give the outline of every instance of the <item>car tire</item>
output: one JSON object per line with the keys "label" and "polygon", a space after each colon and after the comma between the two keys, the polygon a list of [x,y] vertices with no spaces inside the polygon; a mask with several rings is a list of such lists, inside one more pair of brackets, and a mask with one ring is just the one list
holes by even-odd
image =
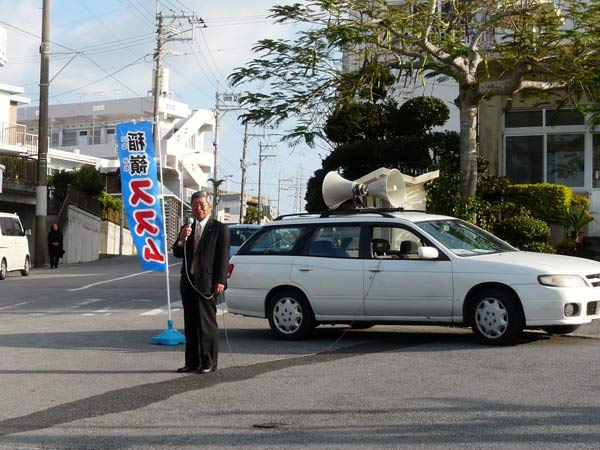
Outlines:
{"label": "car tire", "polygon": [[525,322],[523,313],[520,304],[513,294],[505,290],[499,289],[487,288],[481,290],[475,294],[469,311],[471,327],[477,339],[481,342],[488,345],[513,345],[518,341],[522,334]]}
{"label": "car tire", "polygon": [[7,264],[5,259],[2,259],[1,263],[0,261],[0,280],[4,280],[6,278],[7,274]]}
{"label": "car tire", "polygon": [[20,271],[22,276],[28,276],[30,272],[30,262],[29,257],[26,257],[24,265],[24,268]]}
{"label": "car tire", "polygon": [[276,293],[269,303],[267,314],[270,327],[274,334],[281,339],[290,340],[298,340],[304,338],[312,331],[315,326],[315,322],[312,309],[308,301],[302,293],[295,290],[287,289]]}
{"label": "car tire", "polygon": [[555,335],[563,335],[571,333],[576,331],[580,326],[581,325],[576,324],[572,325],[566,325],[546,326],[541,329],[547,333]]}

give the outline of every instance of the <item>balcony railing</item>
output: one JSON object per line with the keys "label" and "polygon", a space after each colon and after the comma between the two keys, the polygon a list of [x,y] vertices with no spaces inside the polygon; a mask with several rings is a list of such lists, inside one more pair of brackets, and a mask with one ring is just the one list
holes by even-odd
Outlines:
{"label": "balcony railing", "polygon": [[5,182],[22,183],[32,185],[37,184],[37,160],[35,159],[23,156],[9,155],[0,154],[0,164],[5,165],[4,178]]}
{"label": "balcony railing", "polygon": [[27,133],[25,125],[12,123],[0,122],[0,145],[8,146],[21,147],[26,151],[30,153],[36,151],[38,146],[38,135]]}

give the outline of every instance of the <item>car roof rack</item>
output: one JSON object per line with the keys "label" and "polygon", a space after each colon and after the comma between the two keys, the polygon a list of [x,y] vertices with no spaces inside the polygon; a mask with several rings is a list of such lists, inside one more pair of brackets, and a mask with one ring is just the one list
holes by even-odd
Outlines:
{"label": "car roof rack", "polygon": [[391,213],[407,211],[401,207],[399,208],[367,208],[345,209],[328,210],[328,211],[312,213],[294,213],[277,216],[273,221],[291,217],[304,217],[309,216],[323,218],[342,215],[363,214],[379,214],[383,217],[390,218],[396,217]]}

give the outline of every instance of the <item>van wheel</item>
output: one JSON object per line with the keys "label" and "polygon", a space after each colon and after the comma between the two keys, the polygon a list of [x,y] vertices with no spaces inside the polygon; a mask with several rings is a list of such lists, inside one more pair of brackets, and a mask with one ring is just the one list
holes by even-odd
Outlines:
{"label": "van wheel", "polygon": [[30,262],[29,257],[26,257],[24,265],[24,267],[21,271],[21,275],[24,276],[28,276],[30,272]]}
{"label": "van wheel", "polygon": [[7,274],[7,264],[5,259],[2,259],[1,263],[0,264],[0,280],[4,280],[6,278]]}
{"label": "van wheel", "polygon": [[267,315],[271,329],[279,338],[287,340],[295,340],[302,339],[311,332],[315,325],[312,310],[309,303],[302,293],[289,289],[280,292],[275,295],[269,303]]}
{"label": "van wheel", "polygon": [[470,309],[470,321],[473,332],[480,342],[490,345],[513,345],[521,337],[525,322],[524,317],[517,299],[507,291],[500,289],[486,288],[477,293]]}

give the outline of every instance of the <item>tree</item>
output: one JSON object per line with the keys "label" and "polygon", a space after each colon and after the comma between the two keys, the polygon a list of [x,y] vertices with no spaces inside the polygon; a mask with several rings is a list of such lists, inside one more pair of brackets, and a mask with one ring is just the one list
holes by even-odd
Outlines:
{"label": "tree", "polygon": [[449,117],[449,112],[442,100],[432,97],[416,97],[399,106],[393,100],[380,103],[344,101],[326,121],[324,129],[327,138],[337,146],[322,162],[322,169],[317,170],[308,182],[306,196],[306,210],[310,212],[326,210],[321,191],[322,182],[327,172],[341,170],[346,179],[356,179],[380,167],[401,168],[409,173],[413,170],[433,170],[433,165],[441,152],[458,151],[458,136],[452,132],[432,132],[433,127],[443,125]]}
{"label": "tree", "polygon": [[244,218],[244,223],[247,224],[256,224],[260,223],[260,214],[258,208],[252,206],[248,206],[246,210],[246,214]]}
{"label": "tree", "polygon": [[253,49],[259,56],[229,76],[233,85],[254,81],[262,82],[269,92],[249,92],[242,96],[242,103],[250,109],[243,119],[259,123],[281,123],[292,117],[299,119],[298,125],[289,131],[287,137],[293,141],[303,139],[310,144],[321,134],[322,123],[339,98],[357,93],[364,97],[365,86],[374,98],[386,83],[391,67],[398,81],[410,85],[434,76],[449,77],[458,83],[458,93],[455,102],[460,112],[460,145],[461,195],[465,198],[475,194],[477,181],[477,130],[478,108],[482,101],[497,96],[509,96],[520,91],[559,92],[559,101],[580,106],[596,98],[600,79],[598,60],[600,27],[600,0],[563,0],[558,8],[552,0],[443,0],[405,0],[401,3],[384,0],[313,0],[300,4],[272,7],[270,16],[280,23],[293,22],[302,25],[294,40],[260,40]]}

